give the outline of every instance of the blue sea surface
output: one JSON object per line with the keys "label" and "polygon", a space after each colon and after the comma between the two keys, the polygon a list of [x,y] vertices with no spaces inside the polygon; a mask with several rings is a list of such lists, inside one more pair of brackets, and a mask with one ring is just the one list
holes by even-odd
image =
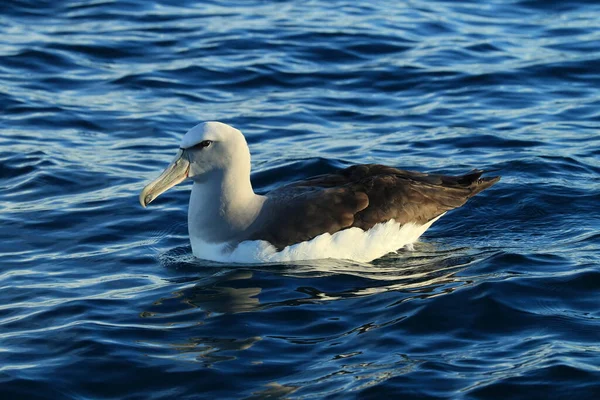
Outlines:
{"label": "blue sea surface", "polygon": [[[3,0],[0,5],[0,399],[389,399],[600,399],[600,2],[583,0],[403,1],[333,1]],[[253,182],[258,192],[356,163],[380,163],[417,171],[459,174],[475,168],[497,169],[503,180],[439,220],[414,247],[366,264],[337,259],[276,265],[226,265],[193,258],[187,234],[188,184],[179,185],[143,210],[137,198],[142,187],[173,159],[182,135],[200,121],[220,120],[245,132],[253,155]]]}

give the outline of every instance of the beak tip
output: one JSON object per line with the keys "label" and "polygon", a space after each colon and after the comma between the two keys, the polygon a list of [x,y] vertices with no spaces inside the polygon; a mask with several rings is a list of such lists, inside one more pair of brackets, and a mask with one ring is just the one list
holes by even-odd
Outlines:
{"label": "beak tip", "polygon": [[150,196],[145,194],[145,191],[144,191],[140,194],[139,199],[139,201],[142,207],[145,209],[152,199],[151,200]]}

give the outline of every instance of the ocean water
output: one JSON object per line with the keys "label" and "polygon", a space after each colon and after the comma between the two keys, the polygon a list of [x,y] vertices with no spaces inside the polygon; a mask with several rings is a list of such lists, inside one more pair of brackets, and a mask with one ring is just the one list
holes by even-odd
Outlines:
{"label": "ocean water", "polygon": [[[0,399],[225,399],[234,398],[347,399],[598,399],[600,394],[600,5],[595,1],[299,1],[74,1],[4,0],[0,8]],[[402,250],[369,263],[331,260],[263,265],[237,265],[206,262],[192,257],[186,223],[189,184],[171,190],[143,210],[137,200],[140,189],[170,161],[184,132],[202,120],[220,120],[245,132],[253,155],[253,182],[258,191],[356,163],[381,163],[426,172],[462,173],[474,168],[497,169],[503,180],[439,220],[410,251]]]}

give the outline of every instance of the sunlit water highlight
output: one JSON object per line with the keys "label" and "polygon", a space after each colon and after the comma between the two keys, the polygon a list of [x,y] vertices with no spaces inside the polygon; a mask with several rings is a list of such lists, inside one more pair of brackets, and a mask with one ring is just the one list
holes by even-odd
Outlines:
{"label": "sunlit water highlight", "polygon": [[[0,355],[0,399],[115,398],[299,398],[599,399],[600,179],[600,5],[591,1],[523,1],[295,2],[51,1],[11,0],[0,5]],[[371,262],[332,260],[233,265],[199,260],[192,257],[186,226],[189,185],[164,194],[146,211],[136,201],[140,188],[171,160],[183,133],[201,120],[221,120],[243,130],[253,151],[253,184],[261,193],[291,181],[357,163],[381,163],[414,170],[458,174],[474,168],[499,169],[502,181],[436,222],[410,251],[402,250]]]}

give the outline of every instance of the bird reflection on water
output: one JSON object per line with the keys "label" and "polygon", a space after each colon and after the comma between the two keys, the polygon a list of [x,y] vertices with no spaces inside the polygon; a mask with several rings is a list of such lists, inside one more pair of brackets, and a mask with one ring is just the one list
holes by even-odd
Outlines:
{"label": "bird reflection on water", "polygon": [[[474,254],[470,248],[439,250],[432,243],[417,243],[415,251],[401,251],[371,263],[348,262],[341,260],[324,260],[291,264],[231,266],[203,261],[192,257],[188,248],[179,247],[162,254],[161,261],[164,267],[187,275],[180,282],[180,288],[172,292],[172,296],[157,299],[141,316],[195,327],[187,335],[182,331],[176,342],[162,343],[158,340],[151,345],[172,349],[164,356],[199,362],[209,367],[215,363],[234,360],[262,340],[282,340],[287,343],[306,344],[338,339],[352,332],[358,333],[386,326],[404,319],[407,315],[391,315],[388,321],[372,321],[367,314],[359,326],[344,327],[343,316],[332,316],[326,321],[306,321],[305,325],[310,332],[296,332],[274,331],[268,336],[253,335],[252,324],[260,322],[241,317],[241,314],[260,312],[261,317],[273,313],[273,318],[280,318],[276,312],[292,307],[299,312],[304,307],[318,307],[333,302],[346,301],[388,292],[388,307],[394,307],[404,302],[426,299],[450,293],[478,278],[460,275],[465,268],[483,257],[484,253]],[[262,350],[249,357],[254,365],[261,364]],[[332,357],[343,358],[348,355],[342,352]],[[222,329],[212,328],[215,323]],[[323,325],[322,329],[313,325]]]}

